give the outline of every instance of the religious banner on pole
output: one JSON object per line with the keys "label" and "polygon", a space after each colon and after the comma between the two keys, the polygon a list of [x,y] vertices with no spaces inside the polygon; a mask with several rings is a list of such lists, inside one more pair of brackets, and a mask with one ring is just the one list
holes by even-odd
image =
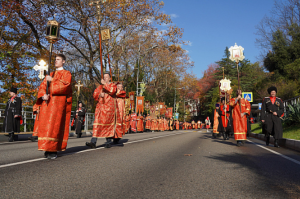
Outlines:
{"label": "religious banner on pole", "polygon": [[137,114],[140,113],[142,114],[144,111],[144,96],[137,96]]}
{"label": "religious banner on pole", "polygon": [[159,108],[161,117],[162,116],[164,116],[166,111],[165,104],[164,102],[159,102]]}
{"label": "religious banner on pole", "polygon": [[150,101],[145,101],[145,110],[148,111],[150,110]]}
{"label": "religious banner on pole", "polygon": [[125,109],[126,115],[128,115],[131,108],[130,105],[130,98],[126,98],[125,101]]}
{"label": "religious banner on pole", "polygon": [[172,118],[173,114],[173,108],[171,107],[172,108],[167,108],[166,110],[165,117],[168,118]]}
{"label": "religious banner on pole", "polygon": [[129,96],[130,102],[131,110],[133,110],[135,106],[135,97],[134,99],[135,92],[133,91],[131,92],[129,92]]}
{"label": "religious banner on pole", "polygon": [[156,113],[155,115],[156,110],[155,109],[155,105],[151,105],[153,106],[150,106],[150,116],[152,119],[156,119]]}
{"label": "religious banner on pole", "polygon": [[160,107],[158,103],[156,103],[155,106],[155,115],[159,117],[160,115]]}

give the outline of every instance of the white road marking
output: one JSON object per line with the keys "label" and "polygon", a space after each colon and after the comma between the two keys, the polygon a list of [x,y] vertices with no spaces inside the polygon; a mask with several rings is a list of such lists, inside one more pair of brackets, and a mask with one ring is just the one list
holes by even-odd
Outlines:
{"label": "white road marking", "polygon": [[2,165],[0,165],[0,168],[11,167],[12,166],[19,165],[27,163],[36,162],[37,161],[46,160],[46,158],[39,158],[37,159],[30,160],[19,162],[13,163]]}
{"label": "white road marking", "polygon": [[247,140],[247,141],[252,143],[259,147],[260,147],[272,153],[280,156],[297,164],[300,165],[300,161],[298,161],[287,156],[277,152],[266,147],[262,146],[261,145],[249,140]]}
{"label": "white road marking", "polygon": [[[160,136],[153,137],[140,140],[133,141],[125,143],[123,144],[130,144],[134,143],[141,142],[149,140],[156,139],[164,137],[166,137],[174,135],[178,135],[183,134],[190,133],[193,131],[188,132],[187,130],[186,132],[178,133],[169,134]],[[37,158],[39,159],[35,159],[24,161],[13,163],[8,164],[0,165],[0,168],[4,168],[13,166],[18,165],[34,162],[38,161],[47,160],[47,158]],[[99,147],[95,149],[88,149],[81,151],[69,153],[60,155],[61,156],[65,156],[75,154],[83,153],[97,150],[104,149],[104,147]]]}

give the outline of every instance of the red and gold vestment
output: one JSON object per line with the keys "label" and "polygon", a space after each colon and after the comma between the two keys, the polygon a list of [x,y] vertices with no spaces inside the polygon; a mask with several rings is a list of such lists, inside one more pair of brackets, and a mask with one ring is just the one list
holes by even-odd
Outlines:
{"label": "red and gold vestment", "polygon": [[143,132],[144,130],[144,124],[143,121],[144,123],[143,119],[144,120],[143,116],[138,116],[137,119],[137,131],[139,132]]}
{"label": "red and gold vestment", "polygon": [[130,123],[131,127],[131,131],[136,132],[137,130],[136,126],[137,128],[137,114],[133,113],[132,115],[131,113],[131,122]]}
{"label": "red and gold vestment", "polygon": [[[249,115],[250,115],[250,103],[246,100],[243,98],[240,99],[240,103],[238,99],[236,104],[235,102],[236,98],[232,98],[230,101],[230,104],[233,108],[233,116],[232,114],[233,120],[234,134],[235,140],[246,140],[247,138],[247,118],[245,114],[243,117],[241,117],[241,113],[245,113]],[[240,112],[240,108],[239,104],[241,104],[241,110]]]}
{"label": "red and gold vestment", "polygon": [[152,117],[148,116],[146,118],[146,124],[145,129],[151,129],[151,118]]}
{"label": "red and gold vestment", "polygon": [[[119,117],[117,119],[117,125],[121,125],[122,134],[125,135],[126,131],[127,132],[126,128],[125,113],[125,104],[126,92],[122,90],[123,91],[117,91],[116,96],[117,104],[119,113]],[[120,130],[120,128],[117,128],[117,130]],[[120,133],[119,131],[118,133]]]}
{"label": "red and gold vestment", "polygon": [[219,115],[217,110],[215,108],[214,113],[214,120],[213,129],[213,133],[219,134],[218,130],[219,122]]}
{"label": "red and gold vestment", "polygon": [[[109,138],[107,137],[116,138],[122,138],[123,134],[123,130],[120,117],[120,112],[118,107],[116,98],[117,86],[113,83],[108,83],[110,84],[101,85],[95,90],[93,96],[96,101],[98,101],[95,112],[95,119],[93,125],[93,137],[100,138]],[[104,93],[104,97],[99,97],[102,92]]]}
{"label": "red and gold vestment", "polygon": [[38,150],[41,150],[51,152],[63,151],[66,149],[69,136],[69,129],[71,113],[72,103],[72,89],[71,85],[72,77],[70,72],[66,70],[61,70],[50,73],[50,76],[53,77],[49,87],[49,92],[50,96],[48,101],[43,101],[40,99],[46,94],[46,86],[47,88],[46,77],[39,87],[38,96],[38,101],[42,101],[39,105],[41,105],[40,110],[38,126]]}

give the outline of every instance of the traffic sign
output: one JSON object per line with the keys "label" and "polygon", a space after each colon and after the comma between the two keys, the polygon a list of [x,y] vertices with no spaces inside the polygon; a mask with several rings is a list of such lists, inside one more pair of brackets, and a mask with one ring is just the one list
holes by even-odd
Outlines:
{"label": "traffic sign", "polygon": [[253,93],[251,92],[243,92],[242,94],[243,98],[249,101],[249,102],[253,102]]}
{"label": "traffic sign", "polygon": [[261,110],[262,104],[263,103],[258,103],[259,110]]}

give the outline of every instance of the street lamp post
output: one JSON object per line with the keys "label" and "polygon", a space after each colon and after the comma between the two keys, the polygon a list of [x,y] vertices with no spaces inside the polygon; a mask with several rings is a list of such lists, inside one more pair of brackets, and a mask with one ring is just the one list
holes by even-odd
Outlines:
{"label": "street lamp post", "polygon": [[[140,96],[138,94],[139,84],[140,82],[138,81],[139,79],[139,72],[140,62],[141,52],[140,54],[141,49],[140,42],[139,44],[139,51],[138,60],[137,71],[137,83],[136,96]],[[155,45],[151,47],[146,50],[146,52],[142,55],[145,55],[148,51],[153,49],[159,46]],[[137,112],[137,97],[136,99],[136,103],[135,112]]]}
{"label": "street lamp post", "polygon": [[185,122],[186,113],[185,110],[185,96],[184,98],[184,124]]}
{"label": "street lamp post", "polygon": [[[181,88],[174,88],[175,90],[174,103],[174,111],[175,113],[176,101],[176,89],[183,89]],[[177,109],[176,112],[177,114]]]}

